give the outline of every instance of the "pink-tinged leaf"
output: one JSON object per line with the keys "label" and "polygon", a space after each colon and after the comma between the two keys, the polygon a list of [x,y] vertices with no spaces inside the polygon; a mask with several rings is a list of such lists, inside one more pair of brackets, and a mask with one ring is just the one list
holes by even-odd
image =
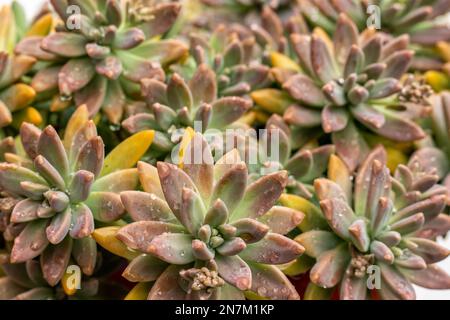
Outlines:
{"label": "pink-tinged leaf", "polygon": [[44,38],[41,43],[41,49],[54,54],[61,56],[70,58],[79,57],[85,55],[86,53],[85,47],[87,39],[83,36],[75,33],[58,32],[50,35]]}
{"label": "pink-tinged leaf", "polygon": [[186,292],[179,286],[179,272],[183,270],[185,266],[169,265],[166,269],[158,278],[152,287],[150,291],[148,296],[148,300],[184,300],[186,296]]}
{"label": "pink-tinged leaf", "polygon": [[190,188],[196,191],[195,184],[187,174],[176,166],[175,165],[163,162],[158,162],[157,167],[162,189],[164,193],[165,199],[174,214],[178,216],[181,206],[181,197],[183,188]]}
{"label": "pink-tinged leaf", "polygon": [[138,222],[132,223],[124,227],[119,230],[116,236],[119,240],[125,243],[128,247],[144,252],[149,253],[150,248],[152,240],[156,237],[163,234],[168,233],[168,234],[172,233],[176,234],[184,232],[184,228],[178,225],[168,223],[153,221],[140,221]]}
{"label": "pink-tinged leaf", "polygon": [[206,64],[201,64],[198,68],[196,72],[190,80],[189,85],[192,93],[194,105],[199,105],[202,103],[210,103],[215,100],[217,95],[217,91],[216,76],[213,70],[209,68]]}
{"label": "pink-tinged leaf", "polygon": [[76,92],[74,97],[75,99],[76,105],[81,105],[85,104],[88,108],[89,114],[92,117],[97,114],[101,107],[103,106],[107,90],[108,82],[106,78],[101,76],[97,75],[89,84],[82,89]]}
{"label": "pink-tinged leaf", "polygon": [[142,282],[155,281],[164,271],[167,267],[167,263],[164,262],[150,255],[142,254],[132,260],[122,274],[123,277],[132,282]]}
{"label": "pink-tinged leaf", "polygon": [[381,78],[391,78],[400,79],[405,73],[408,69],[413,58],[415,52],[407,50],[403,50],[405,51],[400,51],[393,54],[388,57],[385,62],[387,66],[383,73],[382,72]]}
{"label": "pink-tinged leaf", "polygon": [[61,279],[65,272],[71,256],[72,246],[72,240],[69,236],[65,240],[57,245],[50,245],[45,249],[40,258],[41,266],[44,278],[45,278],[50,286],[55,286]]}
{"label": "pink-tinged leaf", "polygon": [[322,124],[323,130],[327,133],[340,131],[346,128],[349,120],[349,115],[347,111],[343,108],[339,107],[334,107],[328,104],[323,110],[321,114],[322,118]]}
{"label": "pink-tinged leaf", "polygon": [[333,232],[318,230],[312,230],[303,233],[297,236],[294,240],[301,244],[305,249],[305,254],[313,258],[317,258],[323,253],[337,247],[341,240],[332,233]]}
{"label": "pink-tinged leaf", "polygon": [[225,256],[217,255],[215,258],[218,268],[218,273],[225,281],[241,290],[247,290],[251,288],[252,284],[252,274],[250,269],[246,262],[238,256],[231,256],[227,257]]}
{"label": "pink-tinged leaf", "polygon": [[287,183],[288,175],[286,171],[280,171],[265,176],[259,179],[248,186],[246,190],[243,198],[239,205],[235,210],[231,218],[234,221],[243,218],[256,218],[266,213],[275,203],[281,195]]}
{"label": "pink-tinged leaf", "polygon": [[230,215],[239,204],[241,200],[244,195],[247,184],[247,168],[245,163],[241,163],[232,167],[232,168],[225,172],[223,176],[216,182],[211,200],[212,201],[219,199],[226,205],[227,210]]}
{"label": "pink-tinged leaf", "polygon": [[261,240],[252,244],[248,244],[246,248],[239,255],[245,260],[266,264],[280,264],[287,263],[295,259],[305,251],[305,248],[298,243],[282,235],[274,233],[269,233]]}
{"label": "pink-tinged leaf", "polygon": [[364,215],[366,211],[369,191],[370,185],[370,181],[372,173],[372,167],[375,160],[379,161],[379,163],[384,164],[386,163],[386,153],[383,147],[379,146],[372,150],[360,167],[358,173],[356,177],[354,195],[355,193],[354,200],[355,202],[354,207],[356,214],[360,215]]}
{"label": "pink-tinged leaf", "polygon": [[357,217],[354,213],[351,207],[344,201],[334,198],[333,198],[320,201],[320,205],[322,209],[324,215],[329,225],[334,231],[337,235],[344,239],[349,240],[351,239],[349,228],[356,219]]}
{"label": "pink-tinged leaf", "polygon": [[183,188],[182,193],[182,201],[180,210],[180,214],[177,216],[178,220],[182,223],[191,234],[196,234],[199,228],[202,226],[206,212],[206,209],[202,200],[199,194],[188,188]]}
{"label": "pink-tinged leaf", "polygon": [[183,160],[183,170],[192,180],[196,186],[202,197],[205,201],[210,199],[213,189],[213,176],[214,162],[209,145],[202,135],[200,133],[196,133],[185,150]]}
{"label": "pink-tinged leaf", "polygon": [[94,239],[90,237],[86,237],[79,239],[74,239],[73,242],[72,255],[76,262],[81,268],[83,273],[86,275],[91,275],[93,274],[97,259],[97,245]]}
{"label": "pink-tinged leaf", "polygon": [[380,112],[369,105],[361,104],[351,109],[352,115],[360,122],[364,125],[370,128],[381,128],[385,123],[385,116]]}
{"label": "pink-tinged leaf", "polygon": [[212,114],[211,119],[209,125],[210,128],[216,128],[220,129],[225,127],[231,124],[243,116],[246,111],[249,110],[253,103],[250,100],[234,96],[236,97],[227,97],[221,98],[212,103]]}
{"label": "pink-tinged leaf", "polygon": [[95,65],[95,71],[99,74],[104,76],[110,80],[117,80],[120,76],[122,74],[123,68],[121,61],[116,57],[114,56],[109,56],[99,62]]}
{"label": "pink-tinged leaf", "polygon": [[322,38],[315,35],[311,36],[311,60],[314,72],[323,84],[338,78],[339,76],[336,68],[334,59],[327,45]]}
{"label": "pink-tinged leaf", "polygon": [[63,144],[56,131],[52,126],[47,126],[43,131],[40,136],[38,144],[38,153],[46,158],[50,162],[52,166],[56,168],[63,178],[67,176],[69,168],[69,164],[66,152],[64,148]]}
{"label": "pink-tinged leaf", "polygon": [[318,257],[317,261],[313,267],[310,272],[310,278],[313,283],[319,286],[326,288],[331,288],[338,284],[342,279],[344,275],[351,257],[348,251],[347,244],[342,244],[334,249],[327,251],[323,253]]}
{"label": "pink-tinged leaf", "polygon": [[84,170],[92,173],[97,177],[102,169],[103,165],[104,157],[104,144],[102,139],[99,135],[90,139],[83,145],[79,151],[75,164],[75,170]]}
{"label": "pink-tinged leaf", "polygon": [[283,83],[283,89],[287,91],[293,98],[297,100],[302,104],[309,106],[316,107],[322,107],[326,103],[326,99],[321,90],[315,83],[311,78],[302,74],[296,74],[291,76],[287,81]]}
{"label": "pink-tinged leaf", "polygon": [[38,155],[38,150],[37,152],[39,138],[41,134],[41,130],[35,126],[29,123],[23,122],[20,128],[20,136],[22,144],[25,150],[25,151],[30,158],[33,159]]}
{"label": "pink-tinged leaf", "polygon": [[426,269],[421,270],[401,269],[401,272],[405,275],[408,280],[417,285],[425,288],[432,289],[450,289],[450,277],[448,273],[437,265],[431,264],[426,267]]}
{"label": "pink-tinged leaf", "polygon": [[173,222],[177,221],[175,217],[172,213],[169,207],[165,201],[154,194],[137,191],[125,191],[120,194],[121,199],[124,206],[126,210],[130,215],[134,221],[152,221]]}
{"label": "pink-tinged leaf", "polygon": [[279,234],[286,234],[292,230],[300,224],[303,220],[305,215],[301,212],[290,208],[278,206],[274,206],[264,215],[257,220],[265,224],[269,227],[271,232]]}
{"label": "pink-tinged leaf", "polygon": [[450,250],[440,245],[434,241],[427,239],[410,237],[406,244],[407,248],[411,250],[414,253],[420,256],[425,260],[427,264],[432,264],[440,261],[444,259],[450,255]]}
{"label": "pink-tinged leaf", "polygon": [[336,148],[336,152],[339,156],[346,164],[350,171],[354,171],[357,166],[364,160],[367,155],[369,151],[369,147],[351,120],[348,124],[344,130],[337,132],[333,132],[332,136],[332,140]]}
{"label": "pink-tinged leaf", "polygon": [[344,14],[340,14],[333,37],[333,41],[335,50],[336,59],[339,64],[344,65],[350,50],[351,46],[358,43],[358,37],[359,33],[357,28],[353,21]]}
{"label": "pink-tinged leaf", "polygon": [[59,89],[61,94],[65,96],[69,96],[73,93],[78,91],[88,85],[89,82],[91,81],[95,74],[95,69],[90,59],[70,59],[61,69],[58,75],[58,83]]}
{"label": "pink-tinged leaf", "polygon": [[45,51],[41,47],[41,43],[44,38],[40,36],[30,36],[26,37],[18,43],[14,49],[14,53],[18,54],[35,57],[37,59],[45,61],[52,61],[58,58],[55,54]]}
{"label": "pink-tinged leaf", "polygon": [[254,263],[248,263],[252,273],[252,280],[251,291],[262,297],[273,300],[299,300],[300,297],[295,288],[288,279],[277,267],[270,265],[266,265]]}
{"label": "pink-tinged leaf", "polygon": [[288,107],[283,115],[283,119],[287,124],[307,128],[312,128],[320,126],[322,122],[321,111],[310,108],[305,107],[298,105],[293,105]]}
{"label": "pink-tinged leaf", "polygon": [[56,245],[62,242],[68,233],[70,228],[71,222],[71,208],[67,207],[63,212],[58,213],[51,219],[51,223],[49,225],[46,229],[47,239],[48,237],[49,242]]}
{"label": "pink-tinged leaf", "polygon": [[11,214],[10,221],[13,223],[19,223],[31,221],[37,219],[37,209],[40,205],[40,203],[32,200],[30,199],[24,199],[19,202],[15,205],[13,210]]}
{"label": "pink-tinged leaf", "polygon": [[111,222],[116,220],[120,218],[125,213],[125,209],[122,203],[119,195],[114,193],[108,192],[92,192],[89,197],[85,202],[91,211],[95,219],[104,222]]}
{"label": "pink-tinged leaf", "polygon": [[164,33],[170,29],[176,20],[181,9],[181,5],[178,3],[163,3],[155,6],[150,9],[149,16],[154,17],[153,19],[149,19],[141,24],[136,26],[144,32],[147,39]]}
{"label": "pink-tinged leaf", "polygon": [[92,234],[95,226],[93,216],[91,211],[85,204],[81,203],[80,204],[72,205],[71,227],[69,232],[71,237],[75,239],[78,239],[86,237]]}
{"label": "pink-tinged leaf", "polygon": [[19,236],[14,239],[14,244],[12,248],[11,255],[11,263],[18,263],[27,261],[36,257],[43,252],[49,243],[46,233],[46,228],[48,224],[48,220],[44,219],[39,219],[28,223]]}
{"label": "pink-tinged leaf", "polygon": [[378,134],[382,136],[398,142],[410,142],[421,139],[425,137],[425,133],[419,125],[408,119],[403,118],[401,115],[398,115],[391,111],[386,111],[382,113],[384,113],[385,121],[383,125],[377,128],[371,127],[369,129]]}
{"label": "pink-tinged leaf", "polygon": [[342,279],[340,287],[340,300],[366,300],[368,288],[367,290],[367,283],[365,277],[361,278],[356,277],[353,273],[354,273],[353,267],[349,266]]}
{"label": "pink-tinged leaf", "polygon": [[167,232],[156,236],[153,238],[150,244],[147,248],[147,252],[168,263],[173,264],[182,265],[187,264],[191,262],[195,259],[193,255],[192,244],[192,236],[188,234],[176,233],[169,233]]}
{"label": "pink-tinged leaf", "polygon": [[58,88],[58,74],[60,73],[61,67],[51,67],[38,71],[34,76],[31,83],[32,88],[38,93],[44,92],[56,89]]}
{"label": "pink-tinged leaf", "polygon": [[50,186],[58,188],[60,190],[66,190],[66,185],[64,179],[55,167],[42,155],[38,155],[34,160],[34,165],[35,169],[41,176],[47,180]]}
{"label": "pink-tinged leaf", "polygon": [[416,297],[414,289],[408,280],[399,272],[395,266],[388,265],[383,263],[378,263],[381,270],[382,284],[381,282],[382,288],[387,285],[387,289],[394,295],[389,298],[394,298],[402,300],[415,300]]}

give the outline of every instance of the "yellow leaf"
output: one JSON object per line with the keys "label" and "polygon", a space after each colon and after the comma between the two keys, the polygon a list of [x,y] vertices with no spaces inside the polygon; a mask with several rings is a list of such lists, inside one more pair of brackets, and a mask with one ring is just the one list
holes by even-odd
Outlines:
{"label": "yellow leaf", "polygon": [[326,220],[325,220],[321,211],[318,207],[308,200],[304,198],[295,195],[287,194],[282,194],[279,200],[282,205],[286,207],[294,209],[304,213],[305,217],[301,224],[298,227],[301,231],[306,232],[306,231],[318,228],[320,229],[328,227]]}
{"label": "yellow leaf", "polygon": [[341,186],[347,197],[347,200],[351,201],[352,197],[352,186],[351,177],[352,175],[348,168],[345,164],[339,157],[335,155],[331,155],[329,160],[328,167],[328,178]]}
{"label": "yellow leaf", "polygon": [[32,103],[36,95],[35,91],[32,87],[22,83],[17,84],[13,85],[3,91],[0,95],[0,99],[12,112],[17,111],[24,108],[28,106]]}
{"label": "yellow leaf", "polygon": [[68,285],[70,280],[69,278],[73,275],[70,273],[65,272],[62,277],[61,282],[63,289],[66,294],[66,295],[71,296],[75,294],[77,290],[77,288]]}
{"label": "yellow leaf", "polygon": [[300,72],[301,70],[300,66],[293,60],[289,57],[281,53],[277,52],[271,52],[270,55],[271,63],[273,67],[274,67],[291,70],[295,71]]}
{"label": "yellow leaf", "polygon": [[251,300],[269,300],[269,299],[258,295],[257,293],[250,291],[245,291],[244,294],[246,299]]}
{"label": "yellow leaf", "polygon": [[112,150],[105,159],[103,169],[100,176],[104,176],[108,174],[118,170],[132,168],[136,164],[149,148],[153,140],[155,134],[153,130],[146,130],[137,133],[128,138],[121,143]]}
{"label": "yellow leaf", "polygon": [[283,114],[287,107],[294,103],[291,97],[285,92],[278,89],[268,88],[254,91],[250,94],[253,101],[263,109],[270,113],[274,113]]}
{"label": "yellow leaf", "polygon": [[12,125],[14,128],[19,129],[22,123],[26,122],[39,126],[42,124],[43,120],[41,115],[38,110],[32,107],[27,107],[29,108],[23,109],[15,113],[13,118]]}
{"label": "yellow leaf", "polygon": [[329,300],[331,297],[333,290],[334,289],[328,289],[320,287],[311,282],[308,285],[303,298],[305,300]]}
{"label": "yellow leaf", "polygon": [[179,155],[178,153],[179,159],[179,167],[182,168],[183,168],[183,160],[185,151],[188,146],[190,142],[193,138],[195,134],[195,132],[191,127],[187,127],[185,131],[182,139],[179,145],[180,146],[179,151]]}
{"label": "yellow leaf", "polygon": [[269,116],[266,111],[265,113],[263,110],[256,110],[254,111],[255,115],[255,119],[257,123],[265,124],[268,120],[269,118]]}
{"label": "yellow leaf", "polygon": [[147,300],[148,295],[150,291],[152,284],[152,282],[141,282],[134,286],[133,288],[127,295],[124,299],[125,300]]}
{"label": "yellow leaf", "polygon": [[67,108],[71,105],[72,102],[69,100],[66,101],[61,99],[59,95],[55,95],[57,96],[54,96],[50,105],[50,111],[53,112],[58,112],[63,110]]}
{"label": "yellow leaf", "polygon": [[425,79],[428,84],[432,87],[434,91],[439,92],[448,89],[450,89],[450,77],[447,75],[441,72],[435,71],[431,70],[433,71],[427,71],[425,74]]}
{"label": "yellow leaf", "polygon": [[405,164],[409,161],[407,157],[404,153],[397,149],[389,147],[386,147],[387,159],[387,166],[391,172],[392,173],[394,173],[399,164]]}
{"label": "yellow leaf", "polygon": [[254,122],[256,118],[255,112],[253,111],[249,111],[240,118],[237,122],[245,124],[251,126]]}
{"label": "yellow leaf", "polygon": [[121,227],[119,226],[110,226],[112,227],[107,227],[95,229],[92,235],[93,237],[100,246],[118,256],[122,257],[126,259],[131,260],[138,256],[140,253],[130,250],[126,245],[116,238],[116,234]]}
{"label": "yellow leaf", "polygon": [[304,273],[311,269],[315,262],[315,259],[311,258],[305,254],[294,260],[286,264],[276,266],[283,272],[283,273],[289,276],[296,276]]}
{"label": "yellow leaf", "polygon": [[450,43],[448,42],[441,41],[436,44],[436,48],[439,54],[446,62],[450,62]]}
{"label": "yellow leaf", "polygon": [[64,145],[67,150],[69,149],[72,143],[73,138],[77,131],[83,127],[87,123],[89,119],[89,113],[86,105],[80,105],[75,111],[72,115],[67,124],[66,129],[64,135]]}
{"label": "yellow leaf", "polygon": [[48,13],[37,20],[30,28],[27,32],[25,36],[27,37],[32,36],[47,36],[51,31],[53,27],[53,21],[52,14]]}

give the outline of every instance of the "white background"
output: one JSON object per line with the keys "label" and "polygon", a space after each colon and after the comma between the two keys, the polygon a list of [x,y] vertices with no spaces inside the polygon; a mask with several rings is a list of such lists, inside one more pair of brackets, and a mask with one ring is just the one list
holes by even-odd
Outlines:
{"label": "white background", "polygon": [[[450,300],[450,290],[429,290],[418,287],[416,287],[417,298],[423,300],[437,299],[446,300]],[[43,0],[19,0],[20,3],[25,7],[27,11],[27,15],[30,19],[41,7],[44,2]],[[445,269],[446,271],[450,273],[450,257],[443,261],[439,265]],[[440,241],[444,244],[450,249],[450,237],[445,238],[447,239]],[[0,5],[6,4],[11,2],[11,0],[0,0]]]}

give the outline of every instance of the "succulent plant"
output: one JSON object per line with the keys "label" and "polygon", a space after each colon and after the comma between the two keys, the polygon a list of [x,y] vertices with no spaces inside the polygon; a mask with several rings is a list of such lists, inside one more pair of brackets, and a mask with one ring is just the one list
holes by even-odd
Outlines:
{"label": "succulent plant", "polygon": [[432,131],[434,140],[430,143],[423,146],[411,156],[411,160],[417,162],[423,171],[435,174],[443,183],[447,188],[449,197],[450,195],[450,149],[448,143],[450,135],[450,93],[444,92],[438,95],[434,95],[431,99],[433,112],[432,113]]}
{"label": "succulent plant", "polygon": [[[26,31],[31,32],[36,29],[36,25],[32,26],[27,30],[28,27],[23,18],[23,9],[18,3],[14,2],[11,6],[2,6],[0,9],[0,18],[3,22],[0,28],[0,129],[13,123],[18,126],[23,119],[32,121],[38,126],[42,120],[38,112],[30,106],[34,99],[36,94],[32,87],[26,84],[21,82],[21,78],[32,68],[36,61],[36,59],[30,56],[13,54],[15,44]],[[13,118],[12,113],[16,113]]]}
{"label": "succulent plant", "polygon": [[[305,16],[312,25],[321,27],[331,34],[337,30],[336,22],[340,13],[346,13],[355,23],[359,30],[363,30],[368,27],[370,22],[373,26],[377,19],[380,19],[380,28],[385,32],[397,36],[405,34],[409,34],[413,43],[428,45],[434,45],[437,41],[450,40],[450,28],[436,18],[446,13],[450,10],[450,1],[446,0],[429,0],[407,1],[383,0],[370,1],[366,0],[333,1],[313,0],[299,0],[300,9]],[[376,14],[380,16],[373,18],[370,16]],[[378,9],[371,8],[370,6],[376,6]]]}
{"label": "succulent plant", "polygon": [[[58,91],[60,100],[65,101],[73,97],[76,105],[86,104],[92,117],[101,109],[111,123],[118,123],[121,119],[129,98],[140,98],[139,81],[143,78],[164,79],[164,73],[161,67],[175,61],[185,54],[187,48],[177,40],[158,40],[154,37],[164,34],[174,23],[180,8],[179,4],[169,3],[148,7],[142,7],[139,1],[97,1],[87,0],[79,1],[51,0],[52,5],[62,21],[57,27],[55,32],[45,37],[37,36],[26,38],[17,45],[15,52],[31,55],[47,64],[33,76],[32,86],[39,93]],[[69,5],[77,7],[81,12],[72,14]]]}
{"label": "succulent plant", "polygon": [[[302,220],[303,213],[275,205],[287,182],[287,173],[282,171],[266,175],[247,186],[247,166],[240,160],[236,150],[226,154],[215,165],[208,145],[200,133],[196,133],[185,149],[182,167],[159,161],[156,168],[146,163],[139,163],[140,179],[145,192],[133,191],[120,193],[126,209],[135,222],[121,228],[116,235],[127,247],[140,253],[131,262],[123,273],[124,277],[133,282],[155,281],[148,295],[148,299],[244,299],[244,291],[251,291],[260,296],[273,299],[298,299],[298,294],[288,280],[275,265],[293,260],[303,252],[303,248],[292,240],[284,236]],[[111,241],[104,241],[102,245],[112,247]]]}
{"label": "succulent plant", "polygon": [[257,133],[256,130],[250,129],[233,130],[220,133],[207,133],[206,136],[216,160],[222,155],[235,149],[239,152],[240,158],[245,161],[249,171],[249,181],[254,181],[265,175],[282,170],[286,170],[289,175],[288,182],[286,188],[290,193],[297,194],[307,198],[311,198],[313,189],[311,184],[313,180],[322,176],[327,169],[329,156],[334,153],[334,145],[326,145],[318,146],[312,142],[306,145],[301,149],[293,152],[296,140],[304,139],[309,137],[293,137],[290,129],[279,115],[273,114],[267,121],[265,129]]}
{"label": "succulent plant", "polygon": [[44,278],[40,263],[36,260],[28,260],[27,262],[18,264],[3,263],[0,268],[8,275],[0,278],[0,300],[60,300],[69,298],[72,299],[89,299],[97,295],[99,283],[98,279],[88,277],[81,282],[80,286],[80,290],[73,290],[66,284],[60,284],[55,287],[50,287]]}
{"label": "succulent plant", "polygon": [[264,87],[271,83],[269,68],[261,63],[260,49],[256,44],[256,40],[251,30],[241,25],[237,24],[226,25],[220,24],[211,33],[204,33],[198,32],[189,34],[190,46],[190,56],[184,63],[179,66],[175,66],[171,68],[185,78],[190,79],[201,65],[205,64],[214,71],[216,75],[217,89],[219,96],[242,96],[247,94],[253,90]]}
{"label": "succulent plant", "polygon": [[[423,172],[416,161],[412,161],[408,166],[400,165],[392,178],[385,166],[385,154],[383,148],[379,147],[373,150],[361,166],[354,179],[342,161],[334,155],[330,161],[328,178],[316,179],[314,183],[317,198],[320,203],[320,207],[314,221],[310,219],[310,225],[302,227],[304,232],[294,239],[305,247],[305,253],[317,260],[309,273],[313,285],[322,288],[339,288],[340,299],[370,299],[369,291],[375,291],[381,299],[415,299],[415,292],[412,284],[434,289],[450,289],[450,276],[435,264],[448,256],[450,251],[435,242],[435,236],[447,232],[450,226],[449,216],[441,214],[446,204],[446,189],[436,184],[438,177],[434,174]],[[378,285],[370,276],[374,274],[378,269]],[[434,229],[439,223],[446,227]]]}
{"label": "succulent plant", "polygon": [[252,97],[258,105],[267,106],[274,100],[284,108],[278,111],[284,112],[284,119],[288,124],[307,135],[321,130],[326,133],[330,133],[337,152],[352,171],[368,154],[369,148],[362,135],[365,130],[397,142],[409,142],[425,137],[425,133],[413,120],[422,116],[429,110],[422,105],[407,100],[414,95],[403,91],[400,79],[407,70],[414,52],[407,50],[408,36],[403,36],[390,40],[372,30],[367,30],[359,35],[355,24],[345,15],[341,13],[332,42],[323,32],[317,30],[311,35],[291,34],[291,40],[299,61],[302,72],[297,72],[284,79],[280,79],[284,92],[280,92],[271,100],[264,98],[272,92],[262,94],[253,91]]}
{"label": "succulent plant", "polygon": [[[148,129],[156,130],[155,138],[152,148],[163,154],[170,152],[182,136],[185,127],[191,126],[202,132],[208,129],[224,129],[240,118],[252,105],[251,100],[235,96],[229,96],[219,97],[215,73],[205,64],[201,64],[188,83],[177,73],[173,74],[166,83],[153,79],[142,79],[142,91],[148,107],[138,110],[123,121],[122,125],[129,133],[133,133]],[[194,126],[196,120],[202,127]]]}
{"label": "succulent plant", "polygon": [[[65,272],[69,259],[73,258],[87,276],[93,273],[96,260],[96,243],[90,235],[94,229],[94,219],[106,223],[114,221],[121,217],[125,212],[118,193],[124,190],[133,190],[138,184],[137,169],[130,169],[142,155],[151,143],[153,132],[143,132],[138,136],[133,136],[123,142],[105,158],[102,139],[97,134],[95,124],[89,119],[87,106],[80,106],[68,122],[62,141],[53,127],[49,126],[42,131],[29,123],[24,123],[20,129],[21,146],[28,157],[6,153],[4,157],[8,162],[0,163],[0,187],[18,201],[14,206],[10,214],[10,220],[4,235],[11,235],[9,241],[13,241],[10,257],[11,263],[22,263],[39,256],[44,279],[52,286],[57,284]],[[134,146],[139,142],[141,146]]]}

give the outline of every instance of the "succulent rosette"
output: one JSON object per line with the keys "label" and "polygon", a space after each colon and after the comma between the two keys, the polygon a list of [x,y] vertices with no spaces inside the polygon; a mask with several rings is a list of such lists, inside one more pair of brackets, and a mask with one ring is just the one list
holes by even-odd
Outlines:
{"label": "succulent rosette", "polygon": [[[239,152],[240,158],[244,160],[249,170],[249,181],[254,181],[263,176],[272,173],[282,170],[286,170],[289,175],[288,182],[285,189],[290,193],[300,195],[306,198],[313,198],[313,189],[312,184],[313,180],[322,176],[327,169],[329,157],[335,150],[334,146],[329,144],[320,146],[314,141],[309,141],[304,143],[304,147],[294,152],[293,143],[293,139],[290,128],[283,120],[281,116],[274,114],[267,120],[265,129],[258,132],[253,129],[240,128],[235,130],[218,133],[213,132],[205,134],[216,160],[222,155],[235,149]],[[311,137],[295,137],[299,139],[307,139]]]}
{"label": "succulent rosette", "polygon": [[[87,107],[81,105],[73,115],[68,123],[62,141],[53,127],[49,126],[42,131],[31,124],[25,122],[20,128],[20,146],[26,155],[8,153],[4,153],[5,162],[0,163],[0,188],[10,196],[5,199],[5,215],[10,214],[4,234],[5,240],[13,242],[10,253],[10,263],[22,263],[39,256],[43,275],[50,286],[56,285],[62,277],[71,258],[80,266],[84,274],[91,275],[96,263],[97,247],[91,235],[95,227],[94,219],[99,222],[109,223],[120,218],[125,212],[118,193],[124,190],[133,190],[138,184],[137,169],[127,169],[134,165],[151,143],[153,132],[143,132],[124,141],[104,159],[104,147],[101,137],[97,135],[95,124],[90,120]],[[127,152],[126,159],[121,154]],[[142,146],[136,147],[137,142]]]}
{"label": "succulent rosette", "polygon": [[425,45],[434,45],[436,42],[450,39],[450,28],[445,23],[436,18],[443,15],[450,11],[450,1],[446,0],[393,1],[391,0],[382,0],[370,1],[366,0],[332,1],[310,0],[299,0],[299,6],[301,11],[309,22],[314,26],[319,26],[331,34],[338,29],[336,21],[338,21],[340,13],[345,13],[354,21],[359,30],[363,30],[370,24],[375,25],[379,22],[379,27],[385,32],[397,36],[404,34],[409,34],[413,43]]}
{"label": "succulent rosette", "polygon": [[[135,222],[121,228],[115,236],[138,255],[130,263],[122,275],[132,282],[154,282],[148,294],[148,299],[243,299],[245,291],[250,291],[262,297],[274,299],[299,299],[298,294],[287,278],[276,266],[296,259],[303,251],[303,247],[283,235],[292,229],[304,218],[301,212],[275,205],[287,182],[287,172],[281,171],[267,175],[247,185],[248,174],[246,164],[240,160],[236,150],[226,154],[215,164],[208,145],[200,133],[196,133],[184,151],[182,167],[159,161],[156,168],[146,163],[139,163],[140,178],[144,191],[121,192],[121,198],[127,211]],[[99,242],[107,248],[114,246],[107,240]],[[95,238],[101,240],[102,229],[96,231]],[[204,157],[200,160],[192,161],[199,155]]]}
{"label": "succulent rosette", "polygon": [[[142,7],[139,2],[117,1],[95,1],[89,0],[77,1],[53,0],[51,2],[61,21],[54,32],[45,37],[39,36],[27,37],[16,46],[16,52],[30,55],[45,63],[44,67],[37,71],[32,80],[32,87],[40,94],[58,92],[60,101],[58,105],[62,108],[68,106],[63,103],[73,97],[76,105],[86,104],[92,117],[101,109],[111,123],[118,123],[121,119],[129,98],[140,98],[139,81],[143,78],[164,79],[164,72],[161,67],[173,62],[183,56],[187,49],[181,42],[174,40],[155,39],[170,29],[178,14],[180,6],[174,3],[165,3],[149,7]],[[81,12],[73,12],[75,7]]]}
{"label": "succulent rosette", "polygon": [[[385,164],[385,151],[380,147],[373,150],[361,166],[354,180],[350,172],[339,158],[334,156],[330,161],[328,178],[316,179],[314,184],[317,198],[321,209],[316,209],[314,218],[309,217],[309,224],[301,226],[304,232],[294,239],[305,247],[305,254],[317,259],[310,271],[311,287],[309,291],[312,298],[325,296],[328,289],[338,287],[340,299],[353,299],[360,300],[369,299],[375,295],[382,299],[416,299],[413,284],[432,289],[450,289],[450,276],[435,264],[450,255],[449,250],[435,242],[436,235],[448,233],[450,225],[449,217],[442,212],[446,204],[446,188],[436,184],[439,179],[436,175],[422,171],[417,162],[412,160],[408,166],[400,165],[392,178]],[[378,280],[370,278],[374,273]]]}
{"label": "succulent rosette", "polygon": [[[155,154],[167,155],[182,137],[186,127],[193,127],[198,131],[202,132],[208,129],[224,129],[242,117],[247,110],[253,105],[251,100],[235,96],[219,96],[215,72],[205,64],[201,64],[191,79],[187,82],[177,73],[173,74],[166,83],[153,79],[142,79],[142,92],[146,102],[146,106],[142,108],[136,108],[135,112],[122,122],[122,127],[130,133],[134,133],[150,129],[155,130],[155,138],[152,147]],[[195,123],[199,123],[200,129]]]}
{"label": "succulent rosette", "polygon": [[424,138],[425,134],[421,127],[413,121],[427,114],[428,109],[422,104],[408,98],[412,96],[402,91],[400,79],[407,70],[414,53],[408,49],[408,36],[388,40],[374,30],[368,29],[359,35],[355,24],[345,15],[341,13],[332,42],[321,30],[317,30],[311,35],[292,34],[291,39],[302,71],[280,79],[284,92],[278,92],[272,100],[264,101],[257,91],[252,94],[256,104],[270,107],[271,101],[276,101],[284,115],[284,120],[297,131],[305,135],[317,134],[319,132],[329,133],[339,155],[352,171],[366,157],[369,148],[363,136],[364,131],[370,131],[382,137],[398,142],[409,142]]}

